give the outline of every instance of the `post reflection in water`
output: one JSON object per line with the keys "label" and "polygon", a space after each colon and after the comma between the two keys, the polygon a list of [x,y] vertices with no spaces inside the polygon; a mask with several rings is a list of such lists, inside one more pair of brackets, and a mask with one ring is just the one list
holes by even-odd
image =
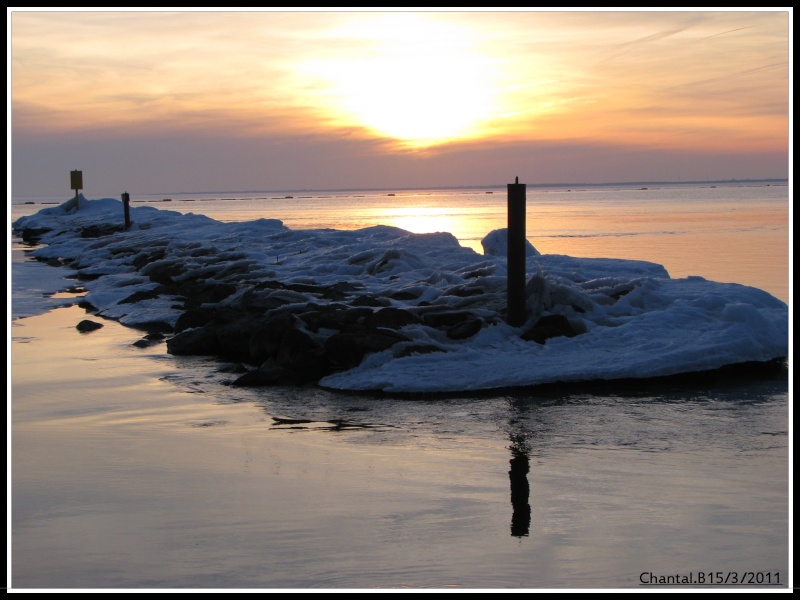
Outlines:
{"label": "post reflection in water", "polygon": [[531,518],[531,510],[529,502],[529,483],[527,477],[529,470],[529,459],[527,454],[512,446],[511,470],[509,472],[511,492],[512,515],[511,524],[511,535],[515,537],[526,537],[529,533]]}
{"label": "post reflection in water", "polygon": [[[529,502],[530,490],[528,476],[530,469],[529,459],[530,449],[522,420],[511,417],[510,421],[509,435],[511,443],[510,449],[512,454],[509,473],[511,494],[512,513],[511,526],[511,535],[515,537],[525,537],[529,535],[531,519],[531,508]],[[512,407],[517,413],[522,413],[526,407],[520,399],[512,400]]]}

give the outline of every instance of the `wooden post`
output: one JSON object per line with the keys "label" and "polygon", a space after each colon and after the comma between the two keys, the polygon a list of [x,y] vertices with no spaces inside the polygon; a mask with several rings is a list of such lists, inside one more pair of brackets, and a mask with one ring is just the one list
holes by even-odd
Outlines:
{"label": "wooden post", "polygon": [[79,209],[79,190],[83,188],[82,175],[82,171],[74,170],[70,172],[71,178],[71,188],[75,190],[75,204],[76,210]]}
{"label": "wooden post", "polygon": [[129,210],[130,197],[128,193],[124,192],[122,195],[122,199],[124,211],[124,223],[125,221],[124,229],[127,231],[130,227],[130,208]]}
{"label": "wooden post", "polygon": [[507,184],[508,192],[507,278],[507,322],[514,327],[522,326],[526,319],[525,295],[526,275],[526,184],[520,184],[517,177],[514,184]]}

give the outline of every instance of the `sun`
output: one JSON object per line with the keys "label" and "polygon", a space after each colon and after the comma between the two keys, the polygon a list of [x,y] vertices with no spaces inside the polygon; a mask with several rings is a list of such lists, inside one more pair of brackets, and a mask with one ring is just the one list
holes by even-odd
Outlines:
{"label": "sun", "polygon": [[440,22],[422,14],[395,13],[375,16],[343,32],[358,51],[349,55],[313,61],[311,68],[325,83],[330,110],[340,124],[363,126],[379,136],[394,138],[411,147],[425,147],[451,140],[472,137],[491,116],[495,102],[495,90],[491,60],[477,50],[474,33],[462,26]]}

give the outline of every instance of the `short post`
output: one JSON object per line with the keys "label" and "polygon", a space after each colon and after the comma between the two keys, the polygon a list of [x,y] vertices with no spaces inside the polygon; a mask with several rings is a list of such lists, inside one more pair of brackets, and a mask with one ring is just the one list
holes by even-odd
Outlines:
{"label": "short post", "polygon": [[122,193],[122,198],[124,213],[124,220],[125,224],[124,229],[127,231],[130,227],[130,211],[129,207],[130,199],[128,192]]}
{"label": "short post", "polygon": [[79,190],[83,189],[82,175],[82,171],[74,170],[70,172],[71,178],[71,187],[75,192],[75,205],[76,209],[79,209]]}
{"label": "short post", "polygon": [[526,321],[525,293],[526,279],[526,184],[520,184],[517,177],[514,184],[507,184],[508,192],[507,278],[507,322],[514,327],[521,326]]}

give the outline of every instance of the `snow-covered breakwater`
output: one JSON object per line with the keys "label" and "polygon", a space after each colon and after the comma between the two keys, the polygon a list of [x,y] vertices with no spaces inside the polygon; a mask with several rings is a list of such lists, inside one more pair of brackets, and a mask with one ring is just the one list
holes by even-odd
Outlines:
{"label": "snow-covered breakwater", "polygon": [[46,244],[32,252],[38,258],[73,269],[88,291],[84,301],[97,316],[115,319],[124,324],[167,333],[167,350],[175,354],[207,354],[243,364],[247,372],[236,380],[241,386],[310,381],[335,389],[398,392],[445,392],[482,390],[553,383],[656,377],[706,371],[732,365],[770,362],[788,356],[788,306],[759,289],[696,278],[672,279],[661,265],[641,261],[575,258],[531,252],[527,260],[529,320],[519,329],[505,324],[506,261],[502,254],[502,235],[487,236],[487,255],[460,246],[450,233],[418,234],[383,226],[354,231],[289,229],[275,219],[226,224],[198,215],[141,207],[131,209],[132,228],[122,232],[122,204],[116,199],[82,200],[78,211],[71,201],[15,221],[14,230]]}

